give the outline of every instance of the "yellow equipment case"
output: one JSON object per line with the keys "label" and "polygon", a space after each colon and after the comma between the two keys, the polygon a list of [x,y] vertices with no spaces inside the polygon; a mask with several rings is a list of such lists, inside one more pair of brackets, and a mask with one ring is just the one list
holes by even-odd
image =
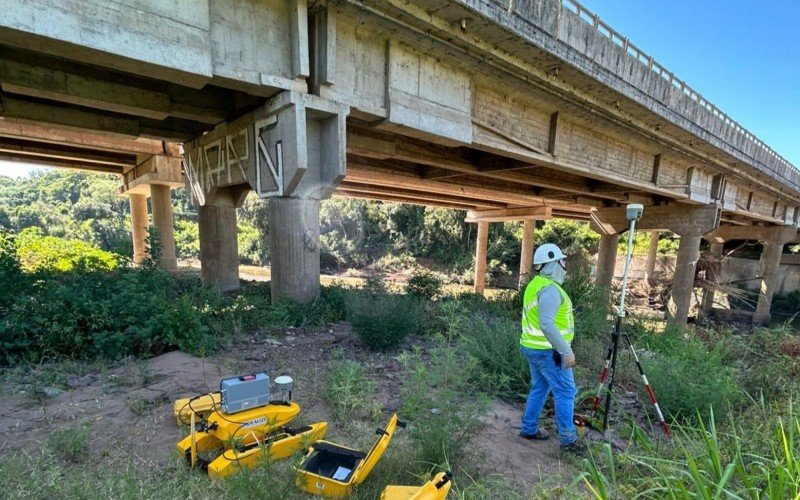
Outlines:
{"label": "yellow equipment case", "polygon": [[385,452],[397,427],[405,428],[405,424],[394,414],[385,429],[378,429],[377,432],[380,436],[369,452],[366,453],[326,441],[320,441],[313,444],[309,449],[297,469],[298,474],[296,483],[299,488],[307,492],[331,498],[341,498],[351,494],[354,486],[363,482],[373,469]]}
{"label": "yellow equipment case", "polygon": [[382,493],[381,500],[442,500],[446,499],[452,485],[452,475],[449,471],[437,474],[432,480],[427,482],[421,486],[397,486],[391,485],[386,487]]}
{"label": "yellow equipment case", "polygon": [[178,425],[189,425],[193,413],[197,419],[206,419],[219,405],[221,401],[221,396],[220,392],[214,392],[195,397],[178,399],[173,404],[173,413]]}
{"label": "yellow equipment case", "polygon": [[288,427],[264,437],[264,439],[245,447],[225,450],[222,454],[208,464],[207,469],[209,477],[216,479],[227,477],[239,471],[243,468],[254,468],[264,460],[280,460],[285,459],[302,450],[324,437],[327,429],[327,422],[321,422],[307,426],[293,429]]}
{"label": "yellow equipment case", "polygon": [[294,419],[300,412],[300,406],[295,403],[286,403],[278,402],[232,414],[224,414],[219,411],[212,411],[207,418],[196,425],[192,416],[191,434],[177,444],[178,451],[187,458],[193,467],[195,464],[197,454],[224,448],[230,448],[234,445],[244,447],[256,444],[267,436],[277,431]]}

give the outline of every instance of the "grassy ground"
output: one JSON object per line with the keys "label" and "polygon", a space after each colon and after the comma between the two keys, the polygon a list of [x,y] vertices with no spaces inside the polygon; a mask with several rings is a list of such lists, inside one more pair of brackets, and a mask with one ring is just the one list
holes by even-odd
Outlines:
{"label": "grassy ground", "polygon": [[[166,316],[172,337],[150,329],[152,339],[196,349],[193,335],[199,331],[205,342],[198,349],[204,384],[191,385],[183,378],[170,379],[153,367],[164,347],[151,341],[139,357],[122,357],[127,351],[103,359],[104,350],[71,351],[72,360],[55,363],[47,350],[38,357],[9,357],[18,364],[2,369],[4,405],[0,410],[0,483],[7,498],[220,498],[303,498],[294,485],[293,460],[265,466],[215,483],[169,452],[180,436],[174,422],[169,422],[170,403],[179,390],[206,391],[222,376],[263,369],[295,376],[304,422],[327,420],[330,440],[366,450],[390,414],[398,411],[410,426],[398,433],[377,469],[356,493],[355,498],[377,498],[386,484],[419,484],[437,470],[452,469],[456,475],[453,498],[629,498],[796,497],[800,483],[800,425],[791,399],[800,389],[800,338],[789,326],[745,331],[719,325],[694,326],[681,335],[650,319],[629,318],[627,326],[661,403],[675,429],[673,440],[661,440],[630,352],[621,353],[613,424],[619,449],[594,443],[586,460],[567,460],[548,470],[559,455],[523,453],[540,444],[519,442],[514,435],[528,381],[527,367],[518,352],[518,296],[504,291],[486,299],[470,294],[455,294],[426,277],[399,294],[399,286],[366,279],[358,290],[338,285],[326,286],[319,300],[305,306],[284,302],[272,306],[266,283],[246,284],[238,297],[218,297],[206,291],[197,296],[192,281],[172,283],[170,297],[180,314]],[[574,268],[566,288],[580,308],[575,345],[580,413],[588,410],[584,399],[592,394],[602,363],[608,330],[607,309],[589,280]],[[512,462],[496,463],[498,449],[511,461],[515,452],[529,469],[513,471]],[[132,274],[128,279],[150,294],[148,277]],[[145,442],[170,426],[163,445]],[[90,300],[106,305],[102,284]],[[88,389],[75,389],[73,382],[88,377]],[[41,331],[50,319],[42,314],[35,325]],[[498,403],[505,406],[507,420],[499,421]],[[98,316],[112,326],[113,310]],[[19,315],[24,301],[8,308]],[[68,349],[54,337],[53,348]],[[19,350],[27,339],[20,330]],[[69,332],[86,331],[77,323]]]}

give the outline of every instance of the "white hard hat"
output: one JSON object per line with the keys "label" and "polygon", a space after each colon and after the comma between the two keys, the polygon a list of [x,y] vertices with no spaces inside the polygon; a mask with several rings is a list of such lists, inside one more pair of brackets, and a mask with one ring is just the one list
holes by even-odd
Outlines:
{"label": "white hard hat", "polygon": [[546,243],[536,249],[533,260],[534,265],[542,265],[547,263],[561,260],[566,258],[566,256],[557,245],[550,243]]}

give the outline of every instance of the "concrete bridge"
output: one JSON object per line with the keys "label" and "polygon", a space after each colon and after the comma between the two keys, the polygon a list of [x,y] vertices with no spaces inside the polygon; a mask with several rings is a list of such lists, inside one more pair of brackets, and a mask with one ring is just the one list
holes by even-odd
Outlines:
{"label": "concrete bridge", "polygon": [[[647,204],[641,228],[681,235],[670,316],[677,325],[686,322],[701,239],[711,240],[714,253],[726,239],[746,238],[764,242],[761,291],[755,321],[768,320],[775,274],[784,244],[796,240],[800,214],[800,171],[629,41],[573,0],[190,0],[175,2],[148,0],[0,0],[0,153],[7,158],[71,158],[72,163],[117,165],[126,176],[121,192],[131,194],[134,218],[141,221],[142,190],[153,183],[154,202],[178,182],[175,143],[182,143],[186,183],[199,210],[202,279],[227,291],[238,287],[235,209],[250,191],[269,200],[273,294],[307,301],[319,291],[319,201],[333,194],[468,209],[468,220],[478,224],[476,291],[482,291],[489,222],[525,219],[522,271],[529,274],[533,221],[555,217],[589,220],[602,237],[598,280],[609,287],[625,203]],[[41,136],[73,133],[78,139]],[[164,228],[168,209],[159,202]],[[161,150],[140,151],[143,143]]]}

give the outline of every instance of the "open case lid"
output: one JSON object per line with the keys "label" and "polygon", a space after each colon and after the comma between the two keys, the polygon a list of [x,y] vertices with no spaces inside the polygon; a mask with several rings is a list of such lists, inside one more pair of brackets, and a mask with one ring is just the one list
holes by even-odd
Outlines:
{"label": "open case lid", "polygon": [[366,456],[357,467],[353,475],[353,484],[360,484],[371,472],[386,450],[390,442],[397,427],[405,428],[405,423],[398,420],[398,415],[394,413],[385,429],[378,429],[377,433],[381,435]]}

